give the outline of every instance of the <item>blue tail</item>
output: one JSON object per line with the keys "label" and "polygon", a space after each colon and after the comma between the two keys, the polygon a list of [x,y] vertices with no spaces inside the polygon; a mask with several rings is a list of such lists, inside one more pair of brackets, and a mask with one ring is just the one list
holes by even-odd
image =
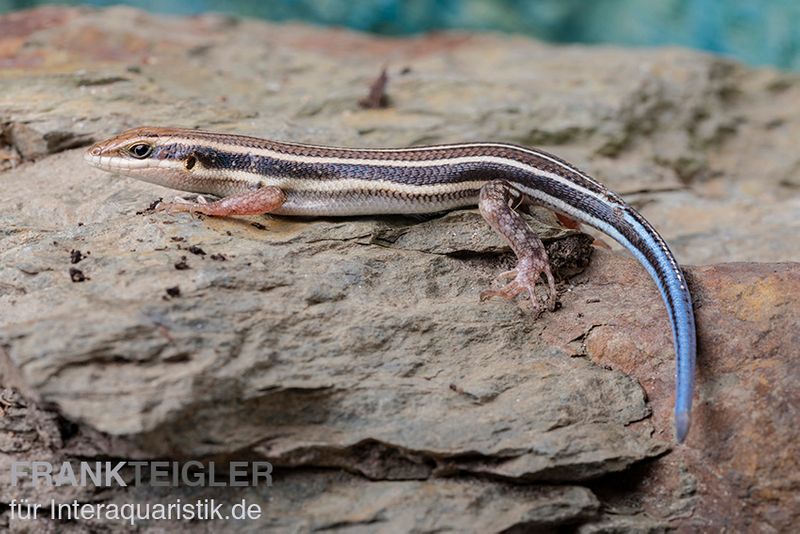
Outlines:
{"label": "blue tail", "polygon": [[696,359],[696,329],[691,297],[685,278],[672,253],[664,241],[646,220],[632,208],[627,207],[623,212],[623,218],[630,228],[618,228],[627,239],[620,243],[627,247],[646,269],[658,287],[668,312],[676,356],[676,389],[674,421],[677,442],[681,443],[685,440],[690,427]]}

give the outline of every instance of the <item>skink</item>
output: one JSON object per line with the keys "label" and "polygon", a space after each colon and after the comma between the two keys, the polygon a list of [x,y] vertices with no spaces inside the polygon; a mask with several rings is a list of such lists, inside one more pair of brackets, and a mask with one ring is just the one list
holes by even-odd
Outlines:
{"label": "skink", "polygon": [[636,257],[657,284],[668,312],[676,355],[675,434],[679,443],[684,441],[690,426],[696,350],[695,323],[690,293],[684,276],[672,252],[650,223],[618,196],[574,166],[544,151],[507,144],[484,142],[392,149],[354,149],[280,142],[245,136],[172,128],[144,127],[129,130],[89,148],[85,160],[95,167],[183,191],[222,197],[214,202],[175,202],[162,205],[165,210],[220,216],[265,214],[323,216],[429,213],[477,205],[490,226],[505,238],[518,258],[517,267],[498,276],[511,281],[503,288],[483,291],[481,297],[499,296],[510,300],[526,292],[535,311],[542,305],[533,288],[543,275],[548,285],[547,305],[552,309],[557,295],[543,243],[516,210],[522,205],[539,204],[596,228],[616,240]]}

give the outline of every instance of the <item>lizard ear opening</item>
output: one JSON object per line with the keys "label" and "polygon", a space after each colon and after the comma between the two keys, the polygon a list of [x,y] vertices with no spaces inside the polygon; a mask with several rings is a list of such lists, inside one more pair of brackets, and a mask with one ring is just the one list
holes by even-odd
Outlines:
{"label": "lizard ear opening", "polygon": [[197,159],[194,155],[192,155],[187,158],[185,165],[186,170],[192,170],[196,163]]}

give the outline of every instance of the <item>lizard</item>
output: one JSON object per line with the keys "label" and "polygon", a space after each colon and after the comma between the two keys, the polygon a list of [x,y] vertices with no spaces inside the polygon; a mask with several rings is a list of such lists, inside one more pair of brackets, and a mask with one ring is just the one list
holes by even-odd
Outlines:
{"label": "lizard", "polygon": [[[497,279],[509,281],[503,288],[481,291],[480,298],[500,297],[510,300],[527,293],[533,310],[554,309],[557,295],[545,246],[519,212],[523,206],[540,205],[605,233],[631,252],[655,282],[666,306],[676,355],[674,423],[676,441],[682,443],[689,432],[695,374],[696,330],[691,296],[686,279],[667,243],[644,217],[619,196],[570,163],[541,150],[497,142],[481,142],[384,149],[349,148],[282,142],[247,136],[178,128],[138,127],[90,146],[85,155],[86,162],[100,169],[182,191],[220,198],[210,202],[199,196],[196,202],[181,200],[161,204],[159,209],[224,217],[246,215],[337,216],[432,213],[477,206],[485,221],[506,240],[517,258],[516,268],[499,274]],[[542,276],[546,281],[546,299],[542,300],[533,290]]]}

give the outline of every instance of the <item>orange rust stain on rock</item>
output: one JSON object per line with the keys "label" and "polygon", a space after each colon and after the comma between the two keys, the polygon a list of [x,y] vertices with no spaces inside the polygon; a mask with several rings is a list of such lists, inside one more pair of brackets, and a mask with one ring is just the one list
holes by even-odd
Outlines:
{"label": "orange rust stain on rock", "polygon": [[23,54],[23,48],[27,39],[20,37],[12,37],[0,39],[0,67],[5,69],[31,67],[40,65],[44,59],[44,52],[40,50],[25,54]]}
{"label": "orange rust stain on rock", "polygon": [[719,297],[730,303],[737,319],[750,322],[758,322],[769,320],[775,309],[786,301],[786,295],[783,288],[783,284],[779,284],[777,279],[771,277],[762,280],[748,281],[744,283],[729,283],[719,286]]}
{"label": "orange rust stain on rock", "polygon": [[4,15],[0,15],[0,43],[8,39],[23,38],[28,36],[37,31],[50,28],[61,25],[75,17],[78,11],[52,6],[9,13]]}
{"label": "orange rust stain on rock", "polygon": [[83,26],[78,28],[72,28],[53,39],[53,46],[84,58],[105,61],[113,61],[120,60],[134,62],[144,60],[150,53],[155,44],[142,37],[129,33],[110,33],[100,28],[92,26]]}
{"label": "orange rust stain on rock", "polygon": [[14,12],[0,16],[0,68],[8,69],[36,67],[44,63],[47,55],[46,50],[39,48],[26,50],[25,46],[30,36],[38,31],[61,26],[76,16],[76,11],[58,7],[44,7],[36,9]]}

